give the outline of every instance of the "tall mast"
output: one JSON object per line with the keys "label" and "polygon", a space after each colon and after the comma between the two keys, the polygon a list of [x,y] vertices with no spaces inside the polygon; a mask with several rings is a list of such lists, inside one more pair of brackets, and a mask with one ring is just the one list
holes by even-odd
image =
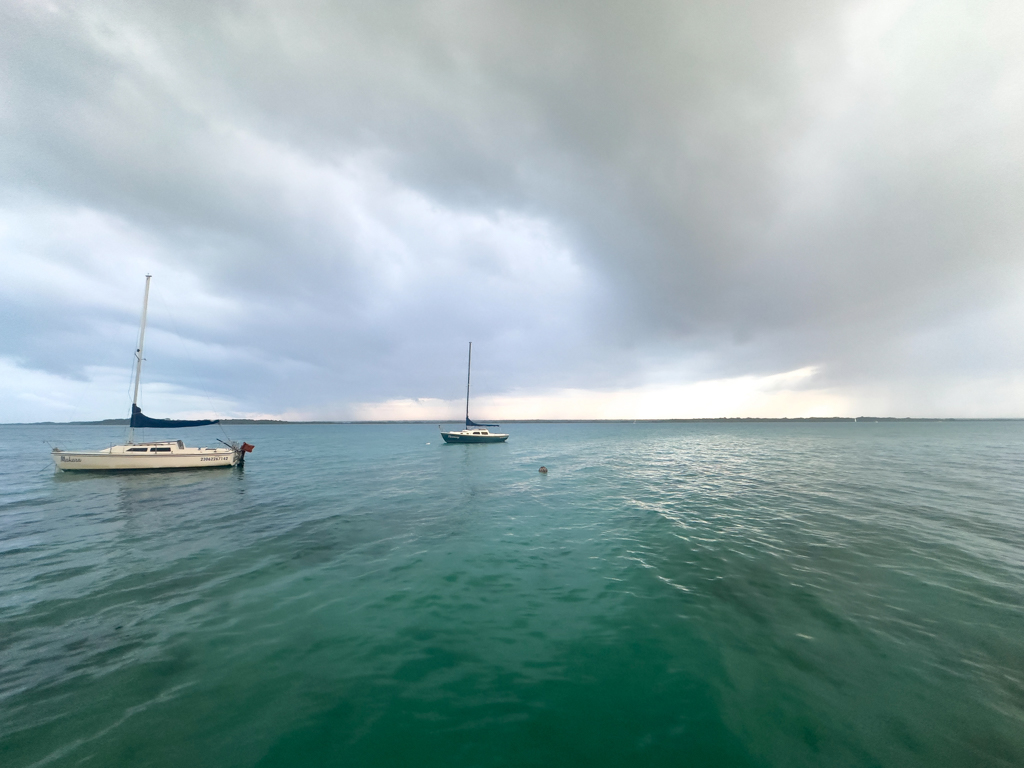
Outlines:
{"label": "tall mast", "polygon": [[471,363],[472,347],[472,343],[470,340],[469,345],[469,356],[467,370],[467,390],[466,413],[466,425],[469,426],[469,408],[470,386]]}
{"label": "tall mast", "polygon": [[[136,352],[136,367],[133,400],[133,414],[137,402],[140,383],[143,354],[145,332],[151,274],[147,273],[141,319],[141,325],[138,346]],[[134,429],[130,427],[128,442],[132,442]]]}

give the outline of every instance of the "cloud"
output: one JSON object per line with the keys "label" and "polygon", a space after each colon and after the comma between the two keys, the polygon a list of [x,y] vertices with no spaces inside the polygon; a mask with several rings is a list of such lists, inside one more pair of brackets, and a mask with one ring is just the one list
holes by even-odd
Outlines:
{"label": "cloud", "polygon": [[217,394],[244,412],[326,414],[456,394],[466,340],[478,342],[480,385],[531,409],[532,398],[594,391],[595,416],[611,395],[726,381],[762,381],[781,372],[814,369],[823,393],[758,401],[764,409],[877,406],[901,416],[925,402],[946,411],[964,391],[978,392],[994,415],[1024,415],[1009,386],[1021,372],[1014,312],[1024,290],[1024,95],[1024,11],[1014,2],[580,3],[411,1],[397,3],[22,3],[5,6],[0,32],[0,263],[0,353],[28,370],[84,382],[91,366],[115,367],[130,359],[143,273],[154,273],[150,381]]}

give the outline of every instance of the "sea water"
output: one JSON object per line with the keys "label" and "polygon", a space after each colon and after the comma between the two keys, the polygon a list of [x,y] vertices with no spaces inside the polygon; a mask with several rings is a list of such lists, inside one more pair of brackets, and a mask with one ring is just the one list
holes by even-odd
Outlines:
{"label": "sea water", "polygon": [[[1024,766],[1024,422],[888,423],[510,424],[507,444],[445,445],[432,425],[299,425],[227,427],[230,437],[257,445],[243,468],[164,473],[80,474],[54,472],[47,441],[71,449],[100,448],[124,438],[121,427],[0,426],[0,766],[23,766]],[[217,444],[218,426],[177,434],[191,444]]]}

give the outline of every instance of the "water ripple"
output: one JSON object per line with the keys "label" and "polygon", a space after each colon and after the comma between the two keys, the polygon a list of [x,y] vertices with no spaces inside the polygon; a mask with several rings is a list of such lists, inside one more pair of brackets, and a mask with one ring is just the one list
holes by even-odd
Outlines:
{"label": "water ripple", "polygon": [[102,765],[547,764],[934,766],[1024,765],[1024,424],[1010,423],[516,425],[509,444],[445,447],[425,425],[246,427],[258,450],[244,471],[81,477],[39,472],[41,440],[102,444],[117,437],[107,428],[0,427],[0,755],[5,766],[96,764]]}

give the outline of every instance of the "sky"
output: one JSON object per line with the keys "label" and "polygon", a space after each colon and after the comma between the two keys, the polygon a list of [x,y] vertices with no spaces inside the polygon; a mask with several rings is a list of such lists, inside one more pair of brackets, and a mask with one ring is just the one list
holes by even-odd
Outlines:
{"label": "sky", "polygon": [[351,2],[0,1],[0,423],[126,417],[145,274],[153,274],[140,403],[152,417],[212,416],[299,419],[458,419],[464,408],[467,341],[473,341],[473,416],[478,419],[874,416],[1024,418],[1024,4],[1013,2],[698,1],[410,0]]}

